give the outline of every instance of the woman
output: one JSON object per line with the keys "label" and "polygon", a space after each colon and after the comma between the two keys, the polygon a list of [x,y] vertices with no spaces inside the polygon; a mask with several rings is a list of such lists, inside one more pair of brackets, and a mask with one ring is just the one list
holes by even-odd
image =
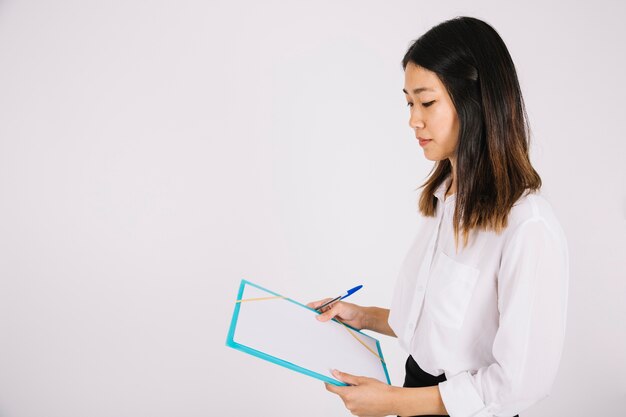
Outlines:
{"label": "woman", "polygon": [[[328,390],[340,396],[351,413],[361,416],[404,415],[513,416],[549,395],[559,364],[564,338],[569,275],[567,242],[548,202],[540,195],[541,179],[528,160],[529,127],[514,64],[502,39],[490,25],[473,17],[457,17],[433,27],[410,46],[402,62],[405,73],[404,91],[410,111],[409,123],[427,159],[436,162],[419,198],[418,230],[398,277],[390,309],[366,307],[339,301],[317,316],[322,322],[335,318],[354,327],[397,337],[408,354],[404,387],[392,387],[376,380],[333,371],[336,378],[351,385],[343,387],[326,384]],[[329,300],[322,300],[308,304],[314,308]]]}

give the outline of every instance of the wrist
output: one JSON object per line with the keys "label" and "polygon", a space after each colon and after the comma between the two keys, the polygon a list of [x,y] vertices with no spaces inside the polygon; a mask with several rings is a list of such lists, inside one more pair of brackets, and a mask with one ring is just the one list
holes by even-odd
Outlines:
{"label": "wrist", "polygon": [[438,385],[418,388],[404,388],[396,387],[393,396],[393,413],[399,415],[445,415],[449,414],[444,406],[439,390]]}
{"label": "wrist", "polygon": [[393,386],[390,386],[390,389],[388,399],[388,406],[390,414],[401,415],[408,415],[401,413],[407,408],[404,405],[404,400],[405,388]]}
{"label": "wrist", "polygon": [[362,329],[367,330],[373,330],[374,327],[372,321],[373,323],[373,316],[371,313],[371,307],[361,307],[360,310],[361,317],[360,321],[362,326]]}

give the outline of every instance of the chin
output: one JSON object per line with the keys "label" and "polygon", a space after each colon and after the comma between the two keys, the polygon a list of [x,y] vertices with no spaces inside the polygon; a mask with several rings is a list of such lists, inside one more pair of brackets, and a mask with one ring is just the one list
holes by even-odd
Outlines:
{"label": "chin", "polygon": [[424,155],[427,160],[435,162],[441,161],[448,158],[444,157],[443,157],[435,155],[436,156],[430,155],[426,152],[425,151]]}

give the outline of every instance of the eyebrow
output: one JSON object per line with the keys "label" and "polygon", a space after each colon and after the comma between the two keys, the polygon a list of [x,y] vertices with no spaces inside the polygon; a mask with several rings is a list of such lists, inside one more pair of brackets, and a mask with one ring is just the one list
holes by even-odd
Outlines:
{"label": "eyebrow", "polygon": [[[429,91],[434,92],[434,90],[432,88],[420,87],[412,90],[413,94],[418,94],[424,91]],[[403,88],[402,92],[403,91],[406,95],[407,94],[409,93]]]}

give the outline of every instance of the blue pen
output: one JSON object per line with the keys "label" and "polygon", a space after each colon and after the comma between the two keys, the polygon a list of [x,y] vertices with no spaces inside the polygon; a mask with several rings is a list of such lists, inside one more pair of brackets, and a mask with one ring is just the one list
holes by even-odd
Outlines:
{"label": "blue pen", "polygon": [[363,285],[359,285],[349,290],[345,293],[325,303],[317,308],[318,311],[327,306],[335,302],[343,299],[349,296],[357,291],[363,287]]}

